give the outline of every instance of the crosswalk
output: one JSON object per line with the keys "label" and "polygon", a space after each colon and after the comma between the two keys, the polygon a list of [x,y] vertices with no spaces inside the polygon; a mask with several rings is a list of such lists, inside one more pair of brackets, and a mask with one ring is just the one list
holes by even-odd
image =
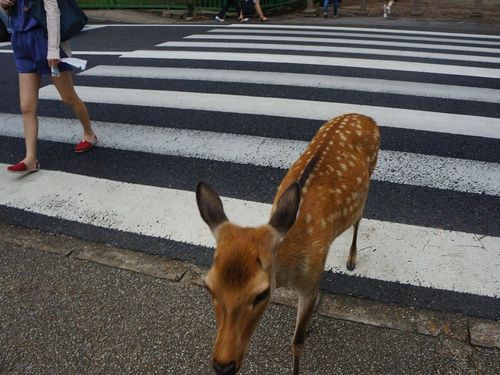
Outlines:
{"label": "crosswalk", "polygon": [[[79,123],[44,107],[58,106],[59,95],[51,84],[40,89],[41,109],[39,137],[42,171],[22,178],[6,174],[5,167],[22,148],[21,116],[14,111],[0,113],[0,218],[4,221],[40,228],[209,265],[213,238],[197,213],[194,191],[197,182],[204,179],[221,193],[229,218],[243,225],[263,224],[267,220],[273,195],[286,170],[304,149],[320,123],[342,113],[357,112],[372,116],[382,128],[382,148],[360,232],[358,266],[353,273],[344,269],[351,235],[347,232],[334,242],[327,261],[324,288],[386,301],[460,311],[479,316],[499,318],[500,305],[500,36],[387,29],[284,25],[235,25],[198,27],[180,40],[168,40],[133,51],[101,51],[106,60],[75,76],[78,94],[88,105],[101,143],[91,154],[67,157],[80,132]],[[78,55],[99,55],[98,51],[75,50]],[[88,31],[89,37],[114,26],[108,26]]]}

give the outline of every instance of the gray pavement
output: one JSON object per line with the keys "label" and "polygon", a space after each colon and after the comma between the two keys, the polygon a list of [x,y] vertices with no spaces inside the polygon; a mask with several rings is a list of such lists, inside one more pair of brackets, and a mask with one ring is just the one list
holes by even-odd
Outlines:
{"label": "gray pavement", "polygon": [[[140,271],[161,277],[156,277],[102,265],[87,259],[128,267],[141,256],[128,251],[42,233],[3,227],[0,243],[0,367],[0,373],[27,374],[89,374],[148,373],[165,374],[210,374],[210,355],[215,326],[212,310],[206,291],[195,283],[199,277],[192,266],[178,262],[173,268],[160,258],[149,256],[158,267],[153,271],[142,264]],[[302,374],[500,374],[500,350],[472,346],[465,342],[442,335],[435,337],[331,318],[315,313],[302,362]],[[290,374],[290,343],[295,321],[295,308],[273,303],[257,331],[242,374]]]}

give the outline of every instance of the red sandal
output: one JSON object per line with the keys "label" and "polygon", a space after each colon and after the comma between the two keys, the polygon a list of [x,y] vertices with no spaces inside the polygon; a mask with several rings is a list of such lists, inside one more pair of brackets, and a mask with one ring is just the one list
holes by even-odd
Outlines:
{"label": "red sandal", "polygon": [[40,164],[36,161],[28,165],[23,162],[20,162],[11,166],[7,167],[8,172],[15,173],[26,173],[26,174],[39,171],[40,169]]}
{"label": "red sandal", "polygon": [[77,153],[82,153],[87,151],[94,147],[97,142],[97,138],[95,134],[94,134],[91,139],[92,140],[88,141],[84,139],[79,142],[75,147],[75,150],[73,150]]}

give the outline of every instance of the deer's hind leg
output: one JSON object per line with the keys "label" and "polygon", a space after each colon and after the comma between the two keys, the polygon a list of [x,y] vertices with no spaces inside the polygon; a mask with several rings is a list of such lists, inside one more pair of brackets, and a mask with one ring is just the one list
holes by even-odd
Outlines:
{"label": "deer's hind leg", "polygon": [[347,270],[352,271],[354,270],[356,265],[357,249],[357,239],[358,229],[361,218],[361,216],[355,223],[353,226],[354,228],[353,238],[349,253],[348,259],[346,264]]}

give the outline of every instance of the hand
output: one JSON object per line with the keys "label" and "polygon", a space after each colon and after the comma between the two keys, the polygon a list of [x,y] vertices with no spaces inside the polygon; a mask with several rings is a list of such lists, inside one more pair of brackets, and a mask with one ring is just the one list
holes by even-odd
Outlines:
{"label": "hand", "polygon": [[[48,59],[48,63],[49,67],[58,66],[58,65],[60,62],[60,60],[58,59]],[[2,0],[0,0],[0,1],[4,1]]]}
{"label": "hand", "polygon": [[15,5],[16,1],[17,0],[0,0],[0,5],[4,10],[8,10],[13,6]]}

